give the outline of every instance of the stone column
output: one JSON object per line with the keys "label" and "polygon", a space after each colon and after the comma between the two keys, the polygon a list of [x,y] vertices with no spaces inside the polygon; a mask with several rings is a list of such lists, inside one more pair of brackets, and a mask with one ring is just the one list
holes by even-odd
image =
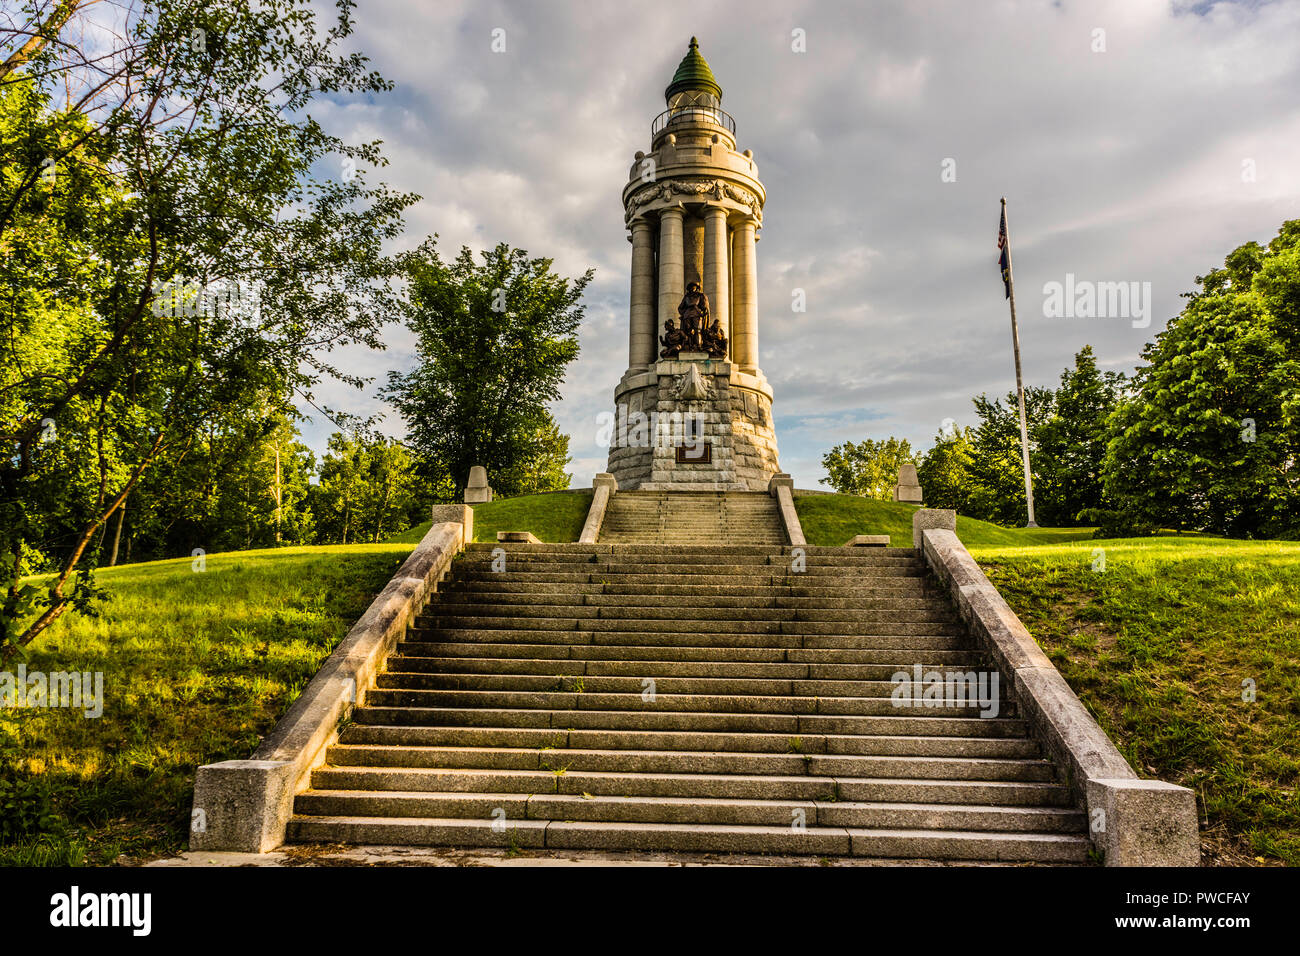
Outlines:
{"label": "stone column", "polygon": [[726,209],[711,205],[704,211],[705,227],[703,290],[709,300],[711,311],[710,322],[717,319],[725,331],[728,325],[731,312],[729,304],[728,257]]}
{"label": "stone column", "polygon": [[632,251],[629,330],[629,367],[644,369],[654,362],[657,338],[655,316],[653,225],[642,217],[632,222]]}
{"label": "stone column", "polygon": [[659,232],[658,328],[661,332],[667,319],[676,319],[678,306],[684,293],[684,256],[682,230],[683,222],[683,210],[681,206],[663,209],[660,213]]}
{"label": "stone column", "polygon": [[705,237],[705,226],[703,217],[686,212],[683,223],[684,273],[684,286],[697,281],[703,288],[704,278],[703,265]]}
{"label": "stone column", "polygon": [[734,332],[733,328],[736,314],[737,291],[735,287],[735,275],[734,271],[735,253],[735,230],[732,226],[728,231],[728,262],[734,267],[728,269],[729,299],[732,306],[731,315],[724,322],[723,330],[728,340],[728,351],[727,358],[730,362],[734,357]]}
{"label": "stone column", "polygon": [[748,369],[758,368],[757,283],[755,248],[755,225],[752,219],[746,218],[735,226],[733,245],[732,278],[735,295],[733,314],[733,339],[731,343],[732,360],[736,365]]}

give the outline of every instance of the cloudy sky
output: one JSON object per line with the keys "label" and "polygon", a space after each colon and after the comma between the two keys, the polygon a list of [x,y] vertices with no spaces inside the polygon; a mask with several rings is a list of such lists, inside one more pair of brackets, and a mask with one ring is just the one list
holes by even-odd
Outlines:
{"label": "cloudy sky", "polygon": [[[594,267],[581,343],[555,414],[570,437],[575,487],[604,469],[606,450],[596,445],[597,415],[612,408],[612,389],[626,366],[630,251],[619,196],[635,151],[648,149],[650,121],[664,108],[663,91],[694,34],[724,91],[723,106],[737,121],[738,149],[752,148],[768,195],[758,252],[760,361],[772,386],[781,463],[801,487],[820,487],[822,454],[838,441],[897,436],[928,448],[944,419],[972,423],[971,396],[1014,388],[1008,312],[996,266],[999,196],[1008,202],[1026,383],[1052,385],[1080,347],[1091,343],[1104,367],[1130,371],[1142,346],[1179,310],[1181,294],[1240,242],[1271,239],[1282,220],[1300,217],[1300,2],[1037,2],[676,2],[360,0],[355,44],[397,88],[375,102],[321,104],[311,112],[346,138],[385,140],[387,182],[424,197],[407,215],[406,248],[435,232],[445,253],[504,242],[553,259],[571,277]],[[1137,317],[1045,317],[1044,285],[1073,281],[1151,283],[1150,326]],[[384,353],[352,356],[352,366],[377,377],[412,363],[410,337],[394,326]],[[384,408],[370,395],[338,386],[317,393],[330,406],[370,414]],[[303,431],[318,449],[330,427],[319,415]],[[806,292],[806,312],[791,310],[796,288]],[[504,31],[505,52],[491,50],[497,30]],[[386,430],[400,435],[401,420],[389,414]]]}

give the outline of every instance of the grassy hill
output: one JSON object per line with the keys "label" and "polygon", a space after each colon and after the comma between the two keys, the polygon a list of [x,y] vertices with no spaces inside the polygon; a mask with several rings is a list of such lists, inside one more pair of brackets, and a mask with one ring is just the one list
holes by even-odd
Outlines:
{"label": "grassy hill", "polygon": [[186,842],[194,771],[201,763],[248,757],[410,551],[409,545],[379,544],[268,550],[209,555],[203,572],[193,571],[189,557],[100,570],[96,581],[111,595],[96,618],[66,614],[29,650],[27,671],[102,671],[104,708],[98,719],[70,709],[0,709],[0,863],[42,865],[113,862],[121,853],[131,857],[170,854]]}
{"label": "grassy hill", "polygon": [[[821,494],[797,496],[794,501],[809,544],[839,547],[855,534],[890,534],[892,547],[912,547],[912,505],[865,499],[854,495]],[[483,542],[495,541],[500,530],[528,530],[545,542],[575,542],[579,537],[593,493],[587,489],[503,499],[475,507],[475,541]],[[1045,543],[1088,539],[1093,529],[1010,529],[972,518],[958,517],[958,533],[970,546]],[[431,523],[425,522],[389,539],[393,542],[416,544],[427,531]]]}
{"label": "grassy hill", "polygon": [[[796,494],[795,505],[806,540],[814,546],[841,546],[856,534],[889,534],[892,547],[912,547],[912,519],[917,506],[907,504],[872,500],[853,495],[835,494],[800,495]],[[970,547],[989,545],[1042,544],[1087,539],[1092,533],[1092,528],[1048,529],[1010,529],[976,519],[958,516],[957,535]]]}
{"label": "grassy hill", "polygon": [[[796,496],[795,503],[806,538],[811,545],[840,546],[856,534],[890,534],[892,547],[911,547],[913,505],[871,500],[852,495],[818,494]],[[475,541],[483,542],[495,541],[500,530],[528,530],[545,542],[575,542],[579,537],[593,493],[586,489],[503,499],[475,507]],[[964,516],[958,518],[958,533],[969,546],[1038,544],[1089,539],[1093,529],[1010,529]],[[428,529],[431,523],[425,522],[389,539],[393,542],[416,544]]]}
{"label": "grassy hill", "polygon": [[[590,505],[593,493],[590,489],[564,491],[499,500],[474,506],[474,541],[479,542],[494,542],[498,531],[530,531],[542,541],[552,543],[576,542],[580,536]],[[393,537],[389,541],[416,544],[429,529],[431,522],[425,522]]]}
{"label": "grassy hill", "polygon": [[[171,854],[185,844],[194,769],[201,763],[248,756],[425,530],[427,524],[388,544],[270,550],[211,555],[202,574],[185,559],[105,569],[97,577],[111,595],[99,618],[67,617],[31,650],[27,669],[103,671],[106,709],[99,720],[60,710],[0,710],[0,809],[0,863],[98,863]],[[1300,864],[1300,544],[1180,537],[1133,540],[1091,540],[1087,529],[1007,529],[961,517],[957,531],[1081,697],[1141,774],[1186,784],[1200,794],[1209,862]],[[814,494],[795,499],[807,534],[815,544],[841,544],[855,533],[889,533],[897,546],[910,544],[911,506]],[[494,541],[496,530],[530,530],[547,541],[576,540],[591,494],[583,490],[499,501],[475,507],[476,539]],[[1255,700],[1242,701],[1242,681],[1254,681]]]}
{"label": "grassy hill", "polygon": [[1300,543],[1234,541],[1205,537],[1162,537],[1048,545],[971,547],[971,551],[1069,683],[1138,772],[1196,789],[1202,807],[1203,843],[1211,861],[1242,865],[1278,861],[1300,866]]}

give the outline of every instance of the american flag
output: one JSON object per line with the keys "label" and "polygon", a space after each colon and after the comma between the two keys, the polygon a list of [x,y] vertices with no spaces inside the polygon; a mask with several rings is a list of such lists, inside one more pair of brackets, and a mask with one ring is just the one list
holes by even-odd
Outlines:
{"label": "american flag", "polygon": [[1000,219],[1000,224],[997,244],[1000,251],[999,264],[1005,290],[1005,298],[1010,298],[1011,292],[1011,278],[1009,248],[1005,211],[1005,206],[1003,206]]}

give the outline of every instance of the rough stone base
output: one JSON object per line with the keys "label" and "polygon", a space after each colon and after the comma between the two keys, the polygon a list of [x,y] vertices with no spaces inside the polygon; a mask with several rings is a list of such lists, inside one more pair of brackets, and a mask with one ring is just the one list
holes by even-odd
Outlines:
{"label": "rough stone base", "polygon": [[[662,360],[648,371],[628,372],[615,390],[615,428],[611,439],[607,471],[617,479],[619,490],[767,491],[769,478],[780,471],[775,433],[771,413],[772,391],[761,374],[744,373],[728,362],[708,359],[694,361]],[[679,397],[694,365],[708,390],[706,398],[690,400]],[[678,446],[697,447],[707,442],[712,458],[707,462],[677,461]]]}

